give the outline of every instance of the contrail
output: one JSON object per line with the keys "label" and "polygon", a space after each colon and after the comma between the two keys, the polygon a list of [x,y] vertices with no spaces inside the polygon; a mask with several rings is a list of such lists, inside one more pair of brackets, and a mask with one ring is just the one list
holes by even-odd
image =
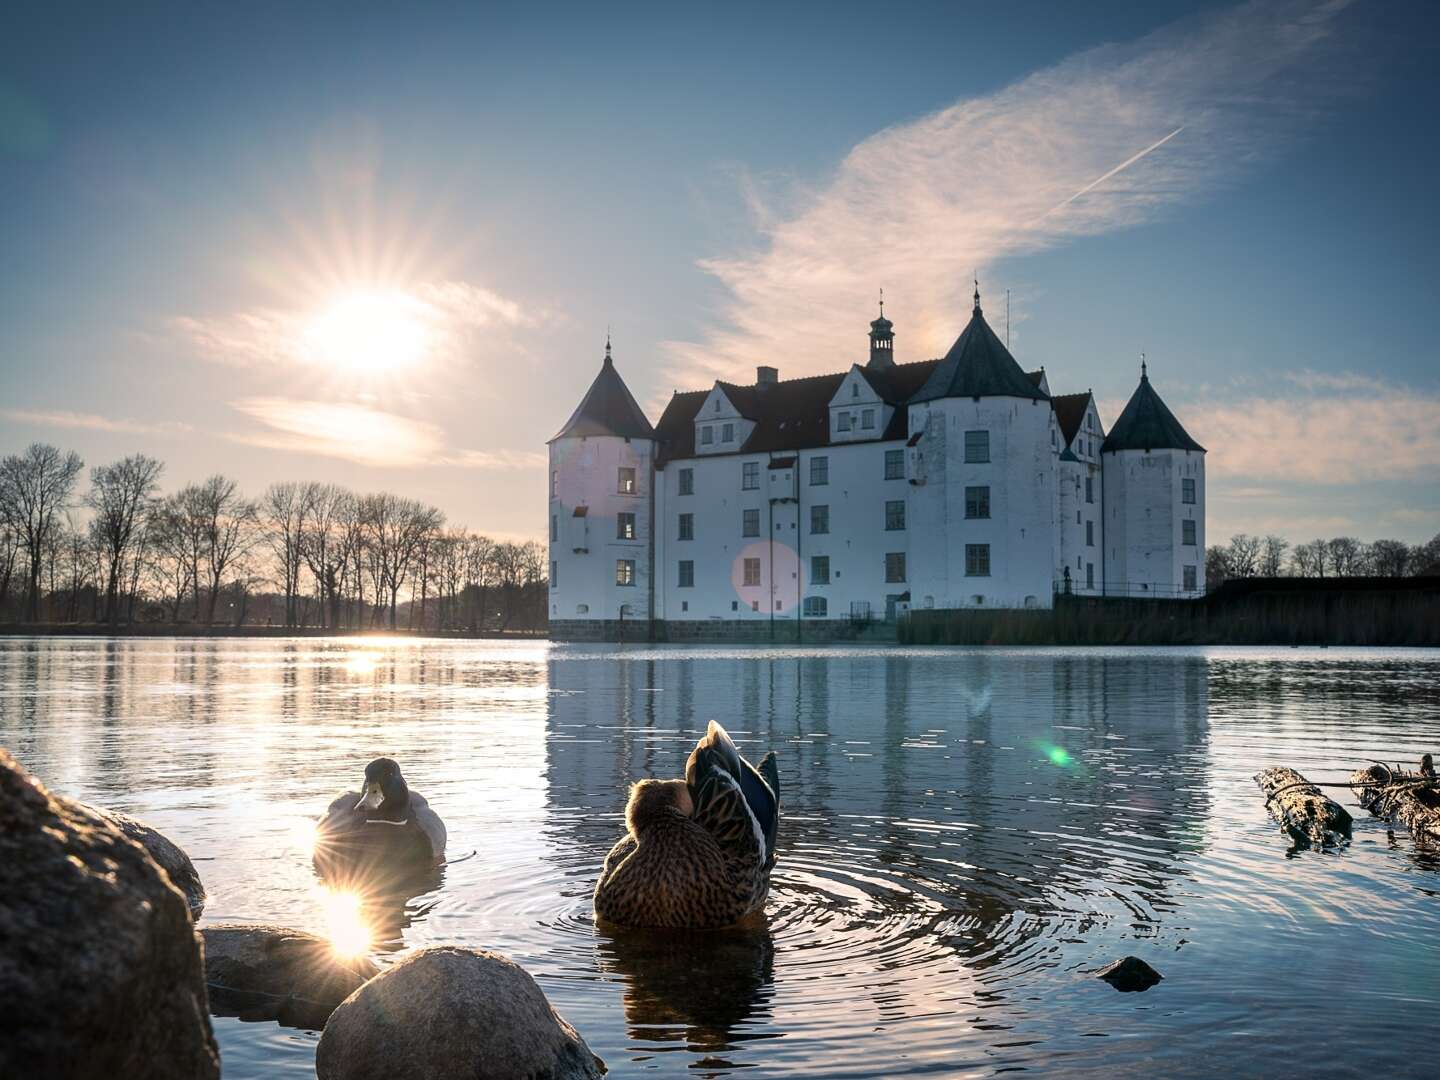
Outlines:
{"label": "contrail", "polygon": [[1162,146],[1184,130],[1184,124],[1107,172],[1047,212],[1047,215],[1068,205]]}

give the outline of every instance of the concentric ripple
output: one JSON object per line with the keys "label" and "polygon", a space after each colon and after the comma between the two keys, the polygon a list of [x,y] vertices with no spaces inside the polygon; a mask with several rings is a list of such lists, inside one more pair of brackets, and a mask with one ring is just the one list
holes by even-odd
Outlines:
{"label": "concentric ripple", "polygon": [[[1338,853],[1293,852],[1268,820],[1251,775],[1268,764],[1290,764],[1314,780],[1339,780],[1368,758],[1411,761],[1440,746],[1440,652],[1149,650],[617,649],[459,642],[0,639],[0,739],[53,788],[147,818],[192,852],[211,895],[206,919],[259,919],[327,932],[327,900],[308,863],[309,822],[376,754],[390,754],[448,823],[451,862],[405,895],[362,897],[342,910],[365,920],[372,955],[382,967],[415,948],[444,943],[498,949],[526,966],[617,1076],[977,1076],[1016,1069],[1072,1073],[1344,1075],[1342,1048],[1365,1047],[1366,1068],[1402,1075],[1420,1054],[1440,992],[1440,857],[1358,812],[1354,841]],[[764,919],[746,928],[701,934],[597,928],[589,904],[597,870],[620,831],[627,784],[638,777],[676,775],[709,718],[725,723],[745,751],[780,755],[783,811],[778,860]],[[315,1034],[217,1019],[227,1078],[312,1076]],[[1117,995],[1089,973],[1124,954],[1143,956],[1167,977],[1145,995]],[[1327,1011],[1320,1029],[1310,984],[1347,988],[1347,1008]],[[1272,1034],[1311,1031],[1304,1048]],[[1302,969],[1313,984],[1273,976]]]}

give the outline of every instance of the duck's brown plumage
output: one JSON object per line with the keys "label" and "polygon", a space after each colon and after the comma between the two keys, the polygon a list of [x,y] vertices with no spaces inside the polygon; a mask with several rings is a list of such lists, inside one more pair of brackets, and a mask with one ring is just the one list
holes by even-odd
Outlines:
{"label": "duck's brown plumage", "polygon": [[764,908],[773,861],[779,782],[772,754],[762,762],[763,776],[740,757],[723,728],[713,722],[687,763],[686,780],[644,780],[632,786],[626,816],[628,833],[610,851],[594,892],[596,917],[620,925],[705,929],[731,925]]}

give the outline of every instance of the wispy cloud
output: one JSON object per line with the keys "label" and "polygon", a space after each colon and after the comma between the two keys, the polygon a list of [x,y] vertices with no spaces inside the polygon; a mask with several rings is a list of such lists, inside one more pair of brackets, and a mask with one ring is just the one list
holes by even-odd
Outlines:
{"label": "wispy cloud", "polygon": [[410,468],[424,466],[455,466],[475,470],[516,470],[541,468],[547,461],[545,453],[513,450],[447,450],[440,426],[357,403],[338,403],[275,397],[255,397],[232,402],[234,408],[262,424],[262,429],[228,433],[230,440],[260,447],[336,458],[374,467]]}
{"label": "wispy cloud", "polygon": [[71,429],[84,429],[125,434],[181,434],[193,430],[191,425],[181,422],[149,422],[62,410],[5,409],[0,411],[0,415],[11,421],[32,426]]}
{"label": "wispy cloud", "polygon": [[[169,329],[206,361],[240,367],[324,363],[326,349],[316,346],[316,321],[323,318],[331,299],[321,298],[314,306],[298,308],[265,307],[214,316],[177,316],[169,320]],[[533,328],[548,319],[544,311],[533,311],[489,289],[464,281],[424,282],[403,288],[371,290],[375,302],[389,305],[424,337],[426,354],[432,359],[448,360],[459,354],[477,331],[497,327],[513,329]],[[362,308],[373,300],[362,292],[352,306]]]}
{"label": "wispy cloud", "polygon": [[793,375],[834,367],[855,356],[856,319],[882,284],[915,352],[934,355],[958,329],[972,268],[1151,219],[1169,207],[1203,195],[1296,138],[1343,87],[1344,66],[1327,62],[1342,41],[1334,24],[1349,0],[1278,0],[1183,21],[1132,44],[1094,49],[997,92],[882,131],[852,148],[827,184],[789,193],[788,211],[777,211],[750,190],[761,250],[703,262],[727,290],[720,323],[699,341],[668,345],[687,378],[701,384],[780,357]]}

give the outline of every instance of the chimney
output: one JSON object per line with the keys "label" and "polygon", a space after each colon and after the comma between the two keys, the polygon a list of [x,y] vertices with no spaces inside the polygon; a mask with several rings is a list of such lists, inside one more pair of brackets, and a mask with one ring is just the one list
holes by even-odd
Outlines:
{"label": "chimney", "polygon": [[757,366],[756,373],[756,382],[757,386],[763,386],[769,384],[774,384],[778,382],[778,368],[767,366]]}

